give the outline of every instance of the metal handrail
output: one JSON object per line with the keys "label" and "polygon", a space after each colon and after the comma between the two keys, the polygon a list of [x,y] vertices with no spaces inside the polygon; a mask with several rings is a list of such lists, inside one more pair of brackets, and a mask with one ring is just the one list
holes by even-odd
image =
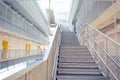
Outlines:
{"label": "metal handrail", "polygon": [[[120,44],[106,35],[97,29],[93,26],[87,23],[86,25],[90,26],[90,27],[98,32],[102,35],[110,40],[119,46],[120,46]],[[77,26],[78,24],[80,28],[84,28],[79,24],[77,22]]]}
{"label": "metal handrail", "polygon": [[87,33],[95,43],[97,43],[98,46],[104,51],[107,56],[109,56],[112,61],[120,68],[120,66],[110,55],[109,53],[108,55],[108,53],[97,41],[92,38],[88,32]]}
{"label": "metal handrail", "polygon": [[105,34],[101,32],[97,29],[91,25],[90,24],[86,24],[101,34],[105,37],[112,41],[114,43],[118,45],[119,47],[120,45],[120,44],[106,35]]}
{"label": "metal handrail", "polygon": [[[112,42],[115,43],[116,45],[120,46],[120,44],[101,32],[99,30],[92,26],[93,25],[87,24],[89,26],[93,29],[102,35],[106,38],[112,41]],[[102,46],[98,44],[98,42],[97,43],[98,45],[101,47],[111,59],[120,68],[120,64],[117,63],[112,57],[108,54],[109,52],[106,51]],[[77,23],[82,28],[81,25],[80,25]],[[87,32],[88,33],[88,32]],[[88,34],[89,35],[89,34]],[[93,40],[94,40],[94,39]],[[95,42],[96,42],[96,41]]]}
{"label": "metal handrail", "polygon": [[[120,44],[109,37],[103,33],[96,29],[96,28],[89,24],[85,24],[87,25],[84,27],[83,27],[77,23],[78,26],[82,29],[84,30],[81,32],[85,32],[87,34],[79,33],[82,35],[86,35],[87,36],[88,35],[89,36],[91,40],[93,40],[94,43],[98,45],[97,46],[101,49],[99,50],[102,50],[105,55],[107,56],[107,60],[110,59],[112,63],[113,63],[116,68],[117,66],[117,69],[120,69],[120,64],[109,54],[110,52],[98,43],[94,37],[96,36],[92,37],[92,34],[91,36],[86,27],[89,27],[93,30],[97,32],[101,35],[107,40],[113,41],[112,42],[112,43],[119,47],[120,45]],[[98,54],[98,51],[94,48],[96,47],[93,47],[89,40],[86,40],[92,49],[94,49],[93,52],[94,50],[96,54],[97,52],[98,57],[102,60],[102,63],[106,66],[107,70],[109,70],[113,77],[117,80],[119,80],[118,78],[118,74],[117,76],[113,71],[109,66],[109,65],[106,64],[109,62],[105,62],[103,58],[102,58],[100,54]],[[94,34],[95,34],[95,33],[94,32]],[[83,43],[84,43],[84,42],[83,41]]]}
{"label": "metal handrail", "polygon": [[[100,59],[102,60],[104,64],[107,68],[112,74],[116,79],[117,80],[118,80],[114,73],[112,71],[106,64],[102,58],[96,50],[94,48],[94,50]],[[99,47],[101,47],[100,45]],[[87,41],[88,41],[88,40],[87,39]],[[96,42],[96,41],[95,40],[95,42]],[[91,45],[91,44],[90,43],[90,45]],[[92,47],[93,47],[93,46],[92,45]]]}
{"label": "metal handrail", "polygon": [[57,42],[55,54],[54,59],[53,67],[52,72],[52,76],[51,80],[56,80],[56,73],[58,61],[58,58],[59,48],[61,40],[61,34],[59,29],[59,33],[58,31],[59,35],[58,36],[58,41]]}

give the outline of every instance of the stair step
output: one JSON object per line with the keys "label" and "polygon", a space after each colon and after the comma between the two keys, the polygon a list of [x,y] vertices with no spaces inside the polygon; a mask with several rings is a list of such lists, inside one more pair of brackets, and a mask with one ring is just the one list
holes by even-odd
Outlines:
{"label": "stair step", "polygon": [[92,75],[101,75],[101,70],[97,69],[87,69],[73,68],[58,68],[57,71],[58,69],[58,74],[86,74],[89,75],[87,74]]}
{"label": "stair step", "polygon": [[60,51],[67,51],[65,52],[69,51],[68,52],[74,51],[78,52],[81,51],[79,52],[84,51],[89,51],[86,49],[60,49]]}
{"label": "stair step", "polygon": [[79,49],[88,48],[85,46],[81,46],[77,47],[79,46],[73,47],[70,46],[66,47],[60,47],[60,49]]}
{"label": "stair step", "polygon": [[83,52],[85,51],[81,52],[83,51],[79,52],[62,52],[61,50],[60,54],[70,54],[74,55],[83,54],[91,54],[88,52]]}
{"label": "stair step", "polygon": [[70,45],[62,44],[64,45],[60,45],[60,47],[70,47],[68,46],[75,47],[79,47],[79,45],[78,44],[72,45],[74,44],[68,44]]}
{"label": "stair step", "polygon": [[94,58],[90,55],[59,55],[59,58],[77,58],[86,59],[90,59]]}
{"label": "stair step", "polygon": [[88,48],[84,46],[74,47],[68,46],[70,47],[60,47],[60,49],[70,49],[75,50],[82,49],[86,49]]}
{"label": "stair step", "polygon": [[65,52],[76,53],[86,52],[90,52],[89,51],[85,49],[86,50],[60,50],[60,52]]}
{"label": "stair step", "polygon": [[97,76],[93,75],[68,75],[62,74],[64,75],[59,75],[57,76],[57,80],[107,80],[105,79],[107,78],[102,75],[95,75]]}
{"label": "stair step", "polygon": [[71,53],[72,54],[66,53],[61,53],[58,55],[63,56],[93,56],[91,54],[87,53],[80,53],[82,54],[74,53],[73,54]]}
{"label": "stair step", "polygon": [[72,58],[59,58],[59,62],[87,62],[92,63],[90,62],[95,62],[95,60],[93,59],[84,59]]}
{"label": "stair step", "polygon": [[83,68],[81,69],[86,68],[90,69],[93,68],[91,69],[98,68],[98,65],[95,63],[71,63],[63,62],[59,62],[58,65],[58,67],[65,68]]}
{"label": "stair step", "polygon": [[60,50],[60,52],[61,52],[65,53],[63,52],[68,53],[81,53],[82,52],[89,53],[89,51],[87,50]]}
{"label": "stair step", "polygon": [[71,47],[73,46],[71,46],[63,47],[61,44],[60,49],[80,49],[84,48],[83,49],[87,47],[78,46]]}

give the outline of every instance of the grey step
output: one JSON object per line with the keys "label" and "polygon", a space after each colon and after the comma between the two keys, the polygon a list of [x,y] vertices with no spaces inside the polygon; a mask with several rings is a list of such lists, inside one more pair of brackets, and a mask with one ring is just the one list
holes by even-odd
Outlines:
{"label": "grey step", "polygon": [[[79,42],[77,40],[73,40],[69,41],[67,40],[61,41],[61,44],[66,43],[74,44],[72,43],[76,44]],[[74,43],[74,41],[75,41],[75,42]],[[80,45],[80,44],[79,43],[79,45]]]}
{"label": "grey step", "polygon": [[67,75],[63,74],[65,75],[57,75],[57,80],[107,80],[106,77],[102,76],[104,75],[98,75],[100,76],[96,75],[97,76],[93,75],[94,76],[90,75]]}
{"label": "grey step", "polygon": [[76,46],[72,47],[74,46],[69,46],[65,47],[61,45],[60,48],[60,49],[65,48],[63,49],[70,48],[72,49],[79,48],[77,49],[81,48],[85,48],[87,47]]}
{"label": "grey step", "polygon": [[85,59],[83,58],[87,59],[91,59],[94,58],[90,55],[59,55],[59,58],[78,58]]}
{"label": "grey step", "polygon": [[60,53],[74,53],[72,54],[77,53],[91,53],[88,51],[84,51],[80,50],[82,51],[60,51]]}
{"label": "grey step", "polygon": [[[79,41],[74,39],[68,38],[62,38],[62,40],[60,41],[67,42],[71,42],[71,41],[75,43]],[[74,37],[73,36],[73,38],[74,38]],[[71,40],[70,41],[70,39],[71,39]]]}
{"label": "grey step", "polygon": [[61,53],[58,55],[63,56],[94,56],[88,53],[80,53],[82,54],[76,53],[70,53],[72,54],[68,53]]}
{"label": "grey step", "polygon": [[86,69],[72,68],[58,68],[57,71],[58,69],[58,74],[81,74],[86,75],[84,74],[89,75],[87,74],[92,75],[101,75],[101,70],[97,69]]}
{"label": "grey step", "polygon": [[82,49],[80,50],[60,50],[60,52],[90,52],[86,49]]}
{"label": "grey step", "polygon": [[[78,41],[73,42],[74,40],[69,41],[67,40],[65,41],[61,41],[61,44],[65,44],[63,43],[68,44],[78,44]],[[79,45],[80,45],[80,44],[79,43]]]}
{"label": "grey step", "polygon": [[73,45],[74,44],[61,44],[60,47],[70,47],[68,46],[75,47],[79,47],[81,45],[77,44]]}
{"label": "grey step", "polygon": [[76,51],[85,50],[89,51],[88,50],[87,48],[61,48],[60,51],[62,50],[65,51]]}
{"label": "grey step", "polygon": [[60,53],[66,54],[64,53],[73,54],[86,54],[84,53],[89,54],[91,52],[85,51],[78,51],[80,52],[74,51],[69,52],[71,51],[68,52],[66,51],[60,51]]}
{"label": "grey step", "polygon": [[78,44],[71,44],[73,43],[65,44],[65,43],[60,46],[62,47],[69,47],[67,46],[75,47],[80,45]]}
{"label": "grey step", "polygon": [[71,52],[84,52],[82,51],[87,52],[89,52],[88,49],[84,49],[78,50],[73,50],[65,49],[67,50],[63,49],[65,50],[61,49],[60,50],[60,51]]}
{"label": "grey step", "polygon": [[83,49],[88,47],[82,46],[76,47],[78,46],[74,47],[69,46],[67,47],[60,47],[60,49]]}
{"label": "grey step", "polygon": [[79,55],[84,54],[87,55],[85,54],[92,55],[88,52],[60,52],[60,55],[64,54],[65,55]]}
{"label": "grey step", "polygon": [[98,68],[98,65],[95,63],[71,63],[63,62],[59,62],[58,65],[58,67],[65,68],[83,68],[81,69],[86,68],[90,69],[93,68],[91,69]]}
{"label": "grey step", "polygon": [[[64,43],[68,43],[73,44],[73,43],[77,44],[78,43],[79,44],[77,40],[69,40],[71,41],[66,40],[62,40],[61,43],[61,44]],[[74,43],[74,41],[75,41],[75,42]]]}
{"label": "grey step", "polygon": [[90,62],[95,62],[95,60],[93,59],[85,59],[73,58],[59,58],[59,62],[87,62],[92,63]]}

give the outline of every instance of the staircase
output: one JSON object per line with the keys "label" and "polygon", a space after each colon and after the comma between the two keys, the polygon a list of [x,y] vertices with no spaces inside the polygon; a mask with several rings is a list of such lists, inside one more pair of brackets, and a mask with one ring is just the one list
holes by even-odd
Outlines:
{"label": "staircase", "polygon": [[56,80],[107,80],[105,76],[103,75],[101,70],[98,65],[95,61],[93,57],[90,53],[86,47],[82,46],[81,47],[77,38],[73,32],[62,32],[61,35],[61,43],[59,55],[58,61],[57,74]]}

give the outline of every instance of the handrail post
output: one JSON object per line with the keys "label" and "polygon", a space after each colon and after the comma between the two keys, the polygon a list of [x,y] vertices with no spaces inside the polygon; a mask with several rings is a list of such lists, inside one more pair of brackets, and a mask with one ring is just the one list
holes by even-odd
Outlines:
{"label": "handrail post", "polygon": [[[109,74],[109,70],[107,68],[107,76],[108,80],[110,79]],[[107,63],[106,63],[108,67],[108,55],[107,56],[107,62],[106,60]]]}
{"label": "handrail post", "polygon": [[[107,53],[107,46],[108,42],[107,41],[107,37],[105,37],[105,49]],[[109,71],[108,68],[106,74],[107,72],[107,76],[108,80],[110,79],[109,75]],[[106,55],[106,64],[108,67],[108,55]]]}
{"label": "handrail post", "polygon": [[[93,30],[93,36],[94,40],[95,40],[95,30]],[[93,49],[95,50],[95,45],[95,41],[94,41],[93,42],[94,44]],[[94,54],[94,58],[96,58],[95,53],[95,51],[94,52],[93,56]]]}
{"label": "handrail post", "polygon": [[[85,27],[86,37],[87,45],[90,50],[89,39],[87,32],[89,33],[88,26]],[[88,37],[88,42],[87,40]]]}

